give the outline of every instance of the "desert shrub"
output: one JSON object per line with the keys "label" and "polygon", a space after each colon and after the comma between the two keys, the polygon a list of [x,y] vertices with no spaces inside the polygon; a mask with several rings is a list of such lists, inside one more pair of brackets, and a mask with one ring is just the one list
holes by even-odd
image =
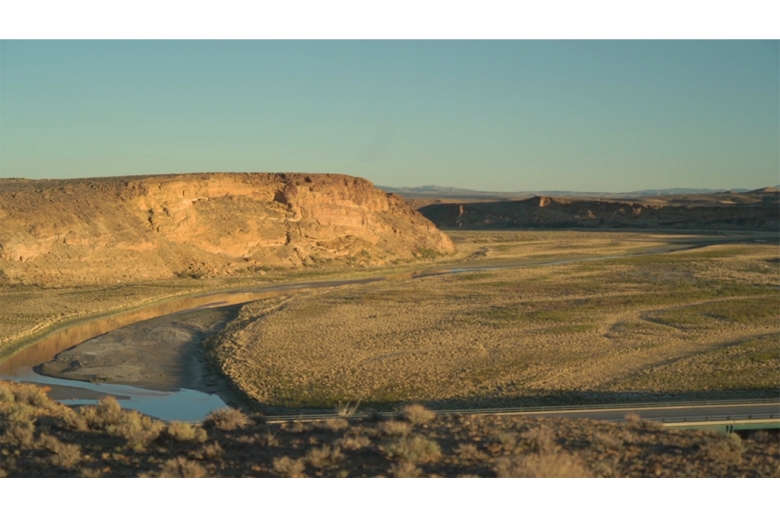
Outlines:
{"label": "desert shrub", "polygon": [[719,462],[730,463],[738,462],[741,458],[746,448],[738,434],[730,433],[728,435],[715,437],[703,445],[701,449],[711,460]]}
{"label": "desert shrub", "polygon": [[43,387],[36,385],[24,383],[16,384],[13,390],[15,398],[17,402],[40,408],[49,408],[56,403],[47,396],[47,392],[51,389],[48,387]]}
{"label": "desert shrub", "polygon": [[176,421],[172,421],[166,428],[166,435],[177,441],[188,441],[205,442],[207,439],[207,434],[205,430],[200,427],[194,426],[188,423]]}
{"label": "desert shrub", "polygon": [[50,448],[53,453],[52,462],[53,465],[65,468],[72,468],[80,462],[82,457],[81,452],[81,448],[75,444],[68,444],[59,442],[52,448]]}
{"label": "desert shrub", "polygon": [[504,450],[509,452],[514,451],[519,441],[519,435],[515,432],[508,431],[504,431],[497,434],[496,438],[497,442],[501,445]]}
{"label": "desert shrub", "polygon": [[400,462],[393,465],[389,470],[389,474],[396,478],[416,478],[421,477],[423,473],[422,470],[413,463],[409,462]]}
{"label": "desert shrub", "polygon": [[405,419],[414,425],[420,425],[425,424],[434,419],[435,415],[434,413],[423,406],[419,404],[405,405],[401,410]]}
{"label": "desert shrub", "polygon": [[12,403],[16,400],[13,392],[8,385],[4,383],[0,385],[0,402],[8,403]]}
{"label": "desert shrub", "polygon": [[292,459],[287,456],[282,456],[284,457],[273,459],[273,469],[276,474],[285,477],[298,478],[302,477],[305,467],[304,463],[302,459]]}
{"label": "desert shrub", "polygon": [[155,420],[136,411],[120,411],[116,415],[113,403],[109,402],[105,406],[102,417],[100,407],[94,414],[90,412],[85,417],[89,423],[92,418],[97,425],[101,424],[108,434],[124,438],[130,447],[136,450],[141,450],[157,438],[165,427],[162,422]]}
{"label": "desert shrub", "polygon": [[214,428],[225,431],[232,431],[246,426],[251,424],[251,420],[239,410],[231,407],[226,407],[214,411],[209,414],[204,421],[204,426]]}
{"label": "desert shrub", "polygon": [[624,441],[620,437],[616,437],[602,432],[597,432],[593,435],[592,444],[597,448],[603,450],[620,450],[624,445]]}
{"label": "desert shrub", "polygon": [[25,425],[14,424],[9,427],[4,435],[0,438],[0,442],[14,444],[24,448],[31,448],[34,442],[34,437],[33,428]]}
{"label": "desert shrub", "polygon": [[98,405],[81,407],[79,410],[80,415],[86,422],[89,428],[97,430],[105,429],[106,427],[119,424],[122,418],[123,410],[115,398],[110,396],[107,396],[100,400]]}
{"label": "desert shrub", "polygon": [[14,404],[5,414],[6,422],[12,427],[21,427],[26,428],[32,431],[34,429],[36,420],[34,407],[24,404]]}
{"label": "desert shrub", "polygon": [[223,455],[224,451],[222,447],[217,442],[213,442],[215,443],[205,445],[193,455],[199,459],[211,459],[209,460],[219,459]]}
{"label": "desert shrub", "polygon": [[202,478],[208,475],[207,469],[195,461],[189,460],[181,456],[174,459],[170,459],[164,463],[162,469],[158,475],[162,478]]}
{"label": "desert shrub", "polygon": [[472,460],[481,458],[485,455],[477,448],[477,446],[471,443],[462,443],[456,448],[454,452],[459,459],[468,460]]}
{"label": "desert shrub", "polygon": [[517,455],[510,457],[504,457],[496,461],[494,469],[496,474],[499,478],[580,478],[592,477],[593,473],[585,466],[580,458],[570,454],[561,452],[562,453],[550,453],[523,455]]}
{"label": "desert shrub", "polygon": [[103,472],[99,469],[95,468],[81,468],[79,475],[82,478],[98,478],[102,477]]}
{"label": "desert shrub", "polygon": [[412,429],[412,425],[409,423],[404,421],[389,420],[380,423],[377,428],[380,433],[390,436],[404,436],[410,433]]}
{"label": "desert shrub", "polygon": [[541,453],[554,451],[557,447],[552,430],[546,427],[539,427],[527,431],[521,434],[522,443],[525,448],[533,452]]}
{"label": "desert shrub", "polygon": [[281,428],[287,430],[294,433],[301,433],[308,432],[312,430],[312,425],[308,423],[301,421],[295,421],[291,423],[284,423]]}
{"label": "desert shrub", "polygon": [[344,459],[344,456],[338,447],[332,448],[329,446],[324,446],[320,448],[313,448],[307,452],[305,459],[312,467],[319,468],[335,465]]}
{"label": "desert shrub", "polygon": [[87,420],[79,413],[67,406],[63,405],[59,415],[63,423],[66,427],[74,430],[83,431],[87,430],[89,428]]}
{"label": "desert shrub", "polygon": [[383,449],[389,458],[414,463],[422,463],[434,461],[441,457],[441,451],[438,443],[420,436],[404,436],[385,445]]}
{"label": "desert shrub", "polygon": [[272,432],[268,431],[260,437],[261,444],[265,446],[272,447],[278,446],[279,442],[278,438]]}
{"label": "desert shrub", "polygon": [[336,412],[338,416],[343,417],[348,417],[354,415],[358,408],[360,403],[360,400],[353,405],[350,405],[348,402],[346,403],[339,402],[336,407]]}
{"label": "desert shrub", "polygon": [[357,436],[351,436],[343,437],[337,440],[334,444],[346,450],[358,450],[367,447],[371,444],[371,440],[367,437],[363,435]]}
{"label": "desert shrub", "polygon": [[318,428],[325,429],[330,431],[335,432],[345,429],[349,427],[349,421],[343,418],[334,418],[323,421],[315,423]]}

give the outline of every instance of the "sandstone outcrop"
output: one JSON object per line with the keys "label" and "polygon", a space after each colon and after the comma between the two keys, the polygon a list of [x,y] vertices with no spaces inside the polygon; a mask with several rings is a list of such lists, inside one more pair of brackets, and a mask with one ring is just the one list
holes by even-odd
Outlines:
{"label": "sandstone outcrop", "polygon": [[7,281],[62,285],[93,283],[98,284],[171,278],[177,276],[216,276],[278,268],[312,267],[331,264],[374,265],[455,251],[450,239],[397,196],[383,192],[364,179],[342,175],[247,173],[207,173],[191,174],[59,180],[0,179],[0,271]]}
{"label": "sandstone outcrop", "polygon": [[603,199],[584,199],[538,196],[522,200],[493,201],[464,203],[460,201],[448,203],[441,202],[425,205],[415,204],[421,213],[442,229],[563,228],[667,229],[694,230],[741,230],[777,232],[780,228],[780,195],[776,189],[768,188],[746,193],[729,193],[677,196],[661,196],[652,198],[627,200]]}

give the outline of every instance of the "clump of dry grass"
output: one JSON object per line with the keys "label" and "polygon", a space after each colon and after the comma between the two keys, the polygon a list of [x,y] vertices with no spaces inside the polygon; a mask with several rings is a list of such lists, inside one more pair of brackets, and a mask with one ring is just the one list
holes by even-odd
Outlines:
{"label": "clump of dry grass", "polygon": [[106,430],[109,434],[121,437],[127,440],[129,446],[136,450],[142,450],[150,443],[156,440],[165,427],[164,423],[154,420],[148,416],[139,413],[135,411],[124,411],[117,424],[107,425]]}
{"label": "clump of dry grass", "polygon": [[596,432],[593,436],[592,443],[596,448],[603,450],[619,450],[625,445],[625,441],[618,437],[608,434],[600,432]]}
{"label": "clump of dry grass", "polygon": [[546,427],[541,427],[537,428],[534,428],[521,434],[522,444],[525,448],[533,452],[540,453],[555,451],[557,448],[554,437],[554,432],[550,429]]}
{"label": "clump of dry grass", "polygon": [[501,458],[496,461],[494,469],[498,478],[585,478],[593,476],[593,472],[586,467],[580,458],[564,452],[549,453],[522,455]]}
{"label": "clump of dry grass", "polygon": [[332,418],[324,421],[317,422],[315,425],[319,428],[328,430],[334,432],[340,431],[345,429],[349,427],[349,420],[342,418]]}
{"label": "clump of dry grass", "polygon": [[422,470],[415,464],[410,462],[398,462],[400,463],[393,464],[388,473],[396,478],[420,478],[423,474]]}
{"label": "clump of dry grass", "polygon": [[404,436],[410,433],[412,429],[412,425],[410,423],[403,421],[389,420],[380,423],[377,428],[381,434],[389,436]]}
{"label": "clump of dry grass", "polygon": [[188,423],[176,421],[169,423],[166,429],[166,435],[175,440],[184,442],[188,441],[205,442],[208,437],[206,431],[202,428],[198,426],[194,426]]}
{"label": "clump of dry grass", "polygon": [[331,447],[327,445],[319,448],[313,448],[307,452],[305,459],[312,467],[321,468],[336,465],[344,459],[344,456],[338,447],[331,448]]}
{"label": "clump of dry grass", "polygon": [[339,417],[348,417],[354,415],[358,408],[360,403],[360,400],[353,405],[350,405],[349,402],[343,403],[339,402],[336,407],[336,412]]}
{"label": "clump of dry grass", "polygon": [[204,426],[216,428],[225,431],[232,431],[246,426],[251,424],[251,420],[239,410],[231,407],[227,407],[211,412],[204,421]]}
{"label": "clump of dry grass", "polygon": [[95,430],[102,430],[109,426],[118,425],[122,418],[123,410],[115,398],[110,396],[106,396],[95,405],[80,407],[79,412],[89,428]]}
{"label": "clump of dry grass", "polygon": [[208,470],[199,463],[180,456],[176,458],[167,460],[163,465],[162,469],[159,474],[159,478],[202,478],[208,476]]}
{"label": "clump of dry grass", "polygon": [[216,442],[205,445],[195,452],[194,456],[199,459],[208,459],[213,460],[221,458],[224,453],[224,449]]}
{"label": "clump of dry grass", "polygon": [[48,447],[53,453],[52,462],[53,465],[65,468],[74,468],[82,459],[81,447],[75,444],[68,444],[57,441]]}
{"label": "clump of dry grass", "polygon": [[513,452],[517,446],[520,438],[516,432],[508,431],[503,431],[498,433],[496,439],[501,445],[504,451]]}
{"label": "clump of dry grass", "polygon": [[458,445],[454,452],[459,460],[476,460],[485,457],[485,454],[479,450],[477,446],[471,443],[463,443]]}
{"label": "clump of dry grass", "polygon": [[413,463],[423,463],[435,461],[441,457],[441,451],[437,442],[423,437],[415,435],[416,436],[405,436],[391,442],[382,447],[383,450],[390,459],[398,459],[402,461]]}
{"label": "clump of dry grass", "polygon": [[284,457],[273,459],[273,469],[275,473],[283,477],[298,478],[303,477],[305,466],[302,459],[292,459],[287,456],[282,456]]}
{"label": "clump of dry grass", "polygon": [[434,419],[435,415],[434,413],[418,403],[404,406],[401,410],[403,417],[408,421],[414,425],[420,425],[428,423]]}
{"label": "clump of dry grass", "polygon": [[12,403],[15,401],[15,397],[11,389],[7,385],[3,384],[0,387],[0,402],[7,403]]}
{"label": "clump of dry grass", "polygon": [[338,439],[333,443],[337,446],[345,450],[357,450],[368,447],[371,443],[371,441],[367,436],[363,435],[359,435],[355,436],[348,436]]}

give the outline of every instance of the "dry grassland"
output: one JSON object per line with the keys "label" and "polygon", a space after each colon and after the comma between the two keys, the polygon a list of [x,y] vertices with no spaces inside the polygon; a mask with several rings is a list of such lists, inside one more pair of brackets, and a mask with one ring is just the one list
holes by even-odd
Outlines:
{"label": "dry grassland", "polygon": [[122,408],[109,397],[95,405],[73,409],[50,400],[39,387],[0,381],[0,477],[465,477],[780,477],[780,444],[775,433],[761,431],[743,435],[667,430],[651,422],[633,420],[623,423],[570,419],[481,416],[435,416],[421,407],[408,408],[395,418],[333,419],[315,422],[292,421],[280,424],[266,423],[261,415],[245,415],[234,409],[215,412],[201,424],[173,422],[166,424]]}
{"label": "dry grassland", "polygon": [[[776,396],[780,387],[780,264],[775,244],[723,244],[692,251],[555,265],[478,272],[350,286],[248,305],[210,346],[222,370],[244,393],[267,406],[332,407],[340,401],[359,401],[379,408],[400,401],[421,401],[435,407],[628,401],[672,396],[689,399],[732,397]],[[630,248],[656,246],[648,235],[527,232],[499,233],[451,233],[464,256],[481,254],[490,258],[537,257],[621,253]],[[616,242],[605,249],[605,239]]]}

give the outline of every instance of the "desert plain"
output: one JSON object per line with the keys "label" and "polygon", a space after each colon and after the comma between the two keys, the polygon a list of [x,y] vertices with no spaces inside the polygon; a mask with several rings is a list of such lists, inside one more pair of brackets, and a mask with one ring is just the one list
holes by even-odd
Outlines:
{"label": "desert plain", "polygon": [[[595,227],[589,206],[531,201],[537,211],[558,205],[583,211],[584,228],[558,228],[554,220],[536,219],[540,228],[512,229],[458,207],[434,209],[474,229],[436,228],[401,200],[348,177],[195,175],[193,183],[180,175],[172,178],[31,184],[21,181],[4,185],[6,227],[2,234],[6,256],[0,283],[0,357],[6,367],[25,361],[44,376],[93,382],[96,393],[105,382],[163,390],[210,387],[234,408],[213,413],[202,424],[159,421],[122,408],[111,398],[70,409],[48,398],[69,399],[52,377],[52,390],[4,381],[0,390],[0,473],[12,476],[219,476],[777,476],[780,463],[776,431],[726,436],[691,430],[668,430],[633,417],[622,423],[457,414],[482,408],[763,399],[777,399],[780,387],[780,256],[774,223],[754,225],[776,203],[774,191],[758,193],[736,220],[732,209],[707,219],[707,228],[624,229]],[[70,226],[40,218],[24,229],[24,203],[33,212],[50,200],[66,207],[68,193],[98,192]],[[235,232],[233,222],[248,206],[252,216]],[[264,241],[264,230],[275,217],[278,236]],[[113,260],[132,267],[111,270]],[[370,417],[350,417],[358,408]],[[325,412],[333,418],[304,418]],[[90,250],[89,235],[100,244]],[[450,412],[435,416],[426,409]]]}

